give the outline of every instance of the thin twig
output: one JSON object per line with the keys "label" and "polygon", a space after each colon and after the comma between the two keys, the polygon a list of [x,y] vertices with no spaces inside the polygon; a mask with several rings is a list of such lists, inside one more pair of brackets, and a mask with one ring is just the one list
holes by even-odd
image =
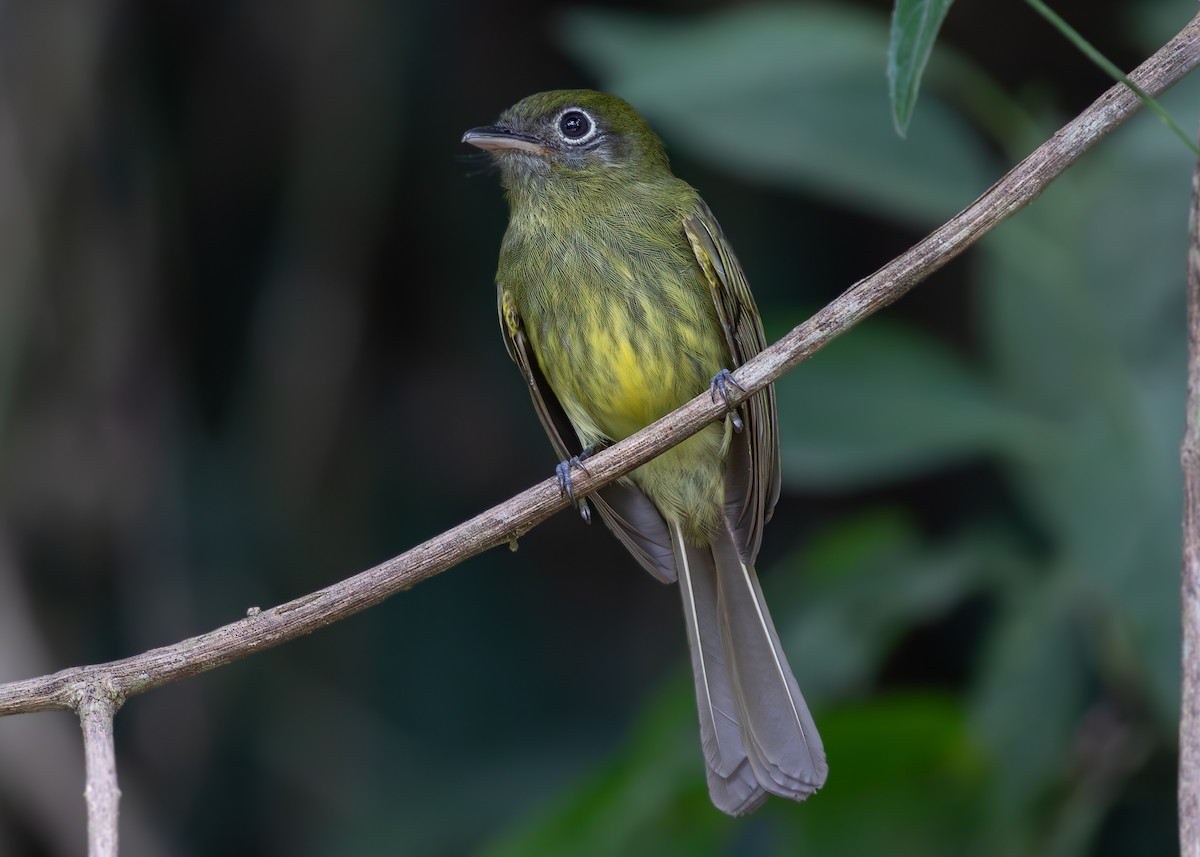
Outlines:
{"label": "thin twig", "polygon": [[98,681],[77,689],[77,707],[82,730],[85,758],[85,798],[87,809],[88,857],[118,857],[118,808],[120,791],[118,787],[113,730],[113,718],[121,701],[106,681]]}
{"label": "thin twig", "polygon": [[[119,700],[204,671],[308,633],[352,615],[492,547],[515,541],[543,520],[569,505],[552,477],[505,502],[380,565],[321,590],[265,611],[252,610],[246,619],[174,644],[106,664],[73,668],[51,675],[0,685],[0,715],[73,708],[72,689],[104,679]],[[894,301],[1036,197],[1062,171],[1141,106],[1139,98],[1124,84],[1116,85],[1030,155],[967,208],[908,251],[853,287],[736,372],[737,386],[730,399],[739,401],[772,381],[878,309]],[[609,483],[722,416],[725,407],[705,393],[645,429],[589,458],[588,474],[578,474],[573,480],[576,493],[587,493]],[[1200,19],[1200,15],[1129,76],[1146,92],[1159,94],[1200,64]]]}
{"label": "thin twig", "polygon": [[1178,808],[1181,857],[1200,857],[1200,160],[1193,175],[1193,192],[1190,218],[1187,273],[1188,327],[1188,389],[1185,432],[1181,449],[1181,458],[1184,487],[1183,538],[1183,559],[1181,583],[1182,635],[1181,676],[1182,680],[1178,785]]}
{"label": "thin twig", "polygon": [[1063,18],[1051,9],[1041,0],[1025,0],[1031,6],[1057,29],[1083,54],[1112,78],[1129,86],[1176,136],[1190,149],[1200,157],[1200,148],[1161,106],[1134,82],[1124,75],[1118,67],[1098,50],[1078,31]]}

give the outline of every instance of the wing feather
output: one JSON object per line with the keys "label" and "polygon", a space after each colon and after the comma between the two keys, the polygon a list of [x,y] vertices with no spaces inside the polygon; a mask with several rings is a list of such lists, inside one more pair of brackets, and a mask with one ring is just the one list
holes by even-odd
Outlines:
{"label": "wing feather", "polygon": [[[764,523],[769,520],[780,493],[780,468],[775,393],[772,385],[750,398],[744,405],[744,430],[733,437],[726,465],[725,495],[726,517],[742,559],[751,565],[757,553]],[[695,211],[683,221],[683,227],[700,268],[708,282],[719,321],[723,329],[734,365],[733,370],[765,349],[765,336],[758,311],[741,267],[715,217],[705,203],[697,197]]]}
{"label": "wing feather", "polygon": [[[648,498],[628,482],[620,480],[588,496],[603,521],[642,566],[660,581],[670,583],[676,580],[677,574],[671,536],[665,520]],[[569,419],[542,372],[530,346],[519,313],[501,285],[498,306],[506,348],[526,381],[536,413],[560,460],[565,460],[580,452],[582,445]]]}

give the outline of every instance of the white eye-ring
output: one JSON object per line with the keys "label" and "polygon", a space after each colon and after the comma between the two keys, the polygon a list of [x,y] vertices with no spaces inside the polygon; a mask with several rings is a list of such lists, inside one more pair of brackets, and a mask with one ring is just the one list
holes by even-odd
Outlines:
{"label": "white eye-ring", "polygon": [[559,114],[555,121],[556,130],[562,140],[569,145],[576,146],[586,144],[596,137],[599,131],[595,122],[587,112],[577,107],[568,107]]}

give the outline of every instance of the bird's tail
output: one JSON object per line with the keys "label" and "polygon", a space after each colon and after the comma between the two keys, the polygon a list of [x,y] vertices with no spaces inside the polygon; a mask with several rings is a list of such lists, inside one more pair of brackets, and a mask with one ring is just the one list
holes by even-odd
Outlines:
{"label": "bird's tail", "polygon": [[801,801],[822,786],[828,773],[821,739],[781,647],[753,567],[743,562],[728,531],[721,526],[711,545],[699,546],[688,543],[677,524],[670,525],[694,671],[702,742],[711,797],[718,809],[737,816],[757,808],[770,793]]}

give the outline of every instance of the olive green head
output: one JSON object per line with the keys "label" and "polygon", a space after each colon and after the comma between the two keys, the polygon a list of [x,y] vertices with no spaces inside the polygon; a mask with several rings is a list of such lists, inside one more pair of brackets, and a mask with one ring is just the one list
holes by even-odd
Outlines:
{"label": "olive green head", "polygon": [[619,170],[644,175],[647,171],[669,174],[669,167],[661,141],[631,106],[616,96],[590,90],[556,90],[529,96],[502,113],[496,124],[467,131],[462,140],[490,153],[500,168],[506,184],[536,176],[584,177],[597,171]]}

